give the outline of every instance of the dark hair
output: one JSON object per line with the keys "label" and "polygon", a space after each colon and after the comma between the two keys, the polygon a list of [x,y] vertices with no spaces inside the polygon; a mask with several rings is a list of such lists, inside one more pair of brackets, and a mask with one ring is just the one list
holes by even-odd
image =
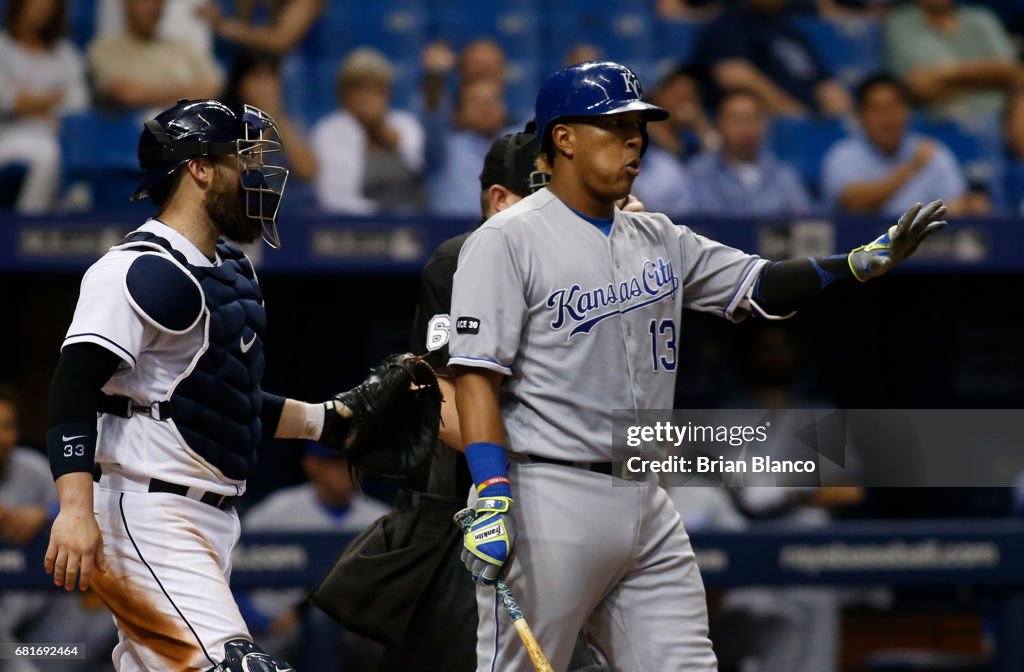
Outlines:
{"label": "dark hair", "polygon": [[862,108],[872,90],[878,87],[887,86],[894,88],[905,102],[909,103],[911,98],[908,90],[902,80],[887,72],[878,72],[868,76],[860,82],[855,90],[854,95],[857,108]]}
{"label": "dark hair", "polygon": [[729,101],[736,98],[747,98],[753,101],[761,112],[764,110],[764,103],[762,98],[758,93],[751,89],[743,87],[735,87],[724,90],[721,94],[717,106],[717,110],[719,114]]}
{"label": "dark hair", "polygon": [[21,404],[21,397],[18,391],[14,386],[0,382],[0,403],[7,403],[13,407],[16,416],[20,416]]}
{"label": "dark hair", "polygon": [[684,63],[676,66],[670,70],[658,81],[657,88],[663,88],[678,78],[687,78],[699,83],[700,79],[698,69],[688,63]]}
{"label": "dark hair", "polygon": [[[54,0],[55,5],[53,14],[48,22],[43,26],[40,37],[46,47],[51,49],[66,33],[66,6],[64,0]],[[10,35],[14,35],[16,24],[25,8],[31,0],[7,0],[4,18],[4,30]]]}
{"label": "dark hair", "polygon": [[171,175],[149,189],[149,198],[157,208],[163,208],[165,204],[174,193],[180,183],[185,170],[184,166],[174,171]]}

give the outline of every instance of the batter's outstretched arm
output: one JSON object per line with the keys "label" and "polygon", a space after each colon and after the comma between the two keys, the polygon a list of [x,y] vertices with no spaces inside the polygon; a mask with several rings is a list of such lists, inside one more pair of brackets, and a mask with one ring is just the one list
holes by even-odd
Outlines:
{"label": "batter's outstretched arm", "polygon": [[947,223],[941,219],[946,213],[946,208],[940,199],[925,206],[915,205],[902,215],[899,222],[870,244],[859,247],[847,254],[803,259],[793,259],[771,264],[762,270],[750,293],[749,302],[759,316],[771,319],[778,319],[790,316],[811,301],[826,287],[839,280],[854,278],[862,282],[881,275],[912,255],[925,238],[946,227]]}
{"label": "batter's outstretched arm", "polygon": [[121,360],[112,352],[92,343],[69,344],[63,349],[50,389],[47,449],[58,493],[60,509],[51,529],[50,539],[44,560],[45,571],[54,574],[54,583],[72,591],[77,581],[83,591],[87,589],[94,568],[103,569],[102,539],[93,512],[93,469],[97,433],[96,422],[101,389],[115,372]]}

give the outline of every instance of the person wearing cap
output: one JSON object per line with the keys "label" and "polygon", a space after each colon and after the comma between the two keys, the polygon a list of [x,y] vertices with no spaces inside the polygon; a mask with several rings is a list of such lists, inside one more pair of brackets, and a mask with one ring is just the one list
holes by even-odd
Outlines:
{"label": "person wearing cap", "polygon": [[[370,634],[387,646],[378,672],[430,670],[469,672],[476,668],[477,607],[473,583],[468,580],[459,560],[462,549],[461,535],[452,522],[453,515],[463,508],[472,480],[463,455],[451,373],[447,366],[447,347],[452,281],[461,248],[472,230],[442,242],[428,261],[421,276],[420,296],[414,320],[412,351],[434,365],[446,401],[442,405],[441,442],[427,471],[404,482],[394,511],[351,545],[330,575],[339,579],[331,593],[338,596],[331,614],[351,629]],[[508,134],[490,144],[478,180],[481,223],[545,186],[549,176],[535,166],[538,147],[533,133]],[[582,639],[569,668],[577,672],[598,672],[608,669]],[[395,589],[395,576],[402,576],[404,589]],[[628,207],[643,207],[633,198]]]}
{"label": "person wearing cap", "polygon": [[[736,323],[749,316],[786,318],[834,281],[879,277],[912,254],[922,239],[945,226],[942,201],[912,208],[882,236],[844,256],[770,262],[699,235],[661,214],[624,212],[616,204],[632,190],[647,144],[647,123],[666,119],[668,112],[644,100],[641,82],[627,66],[600,60],[567,67],[549,76],[538,93],[534,116],[542,160],[552,171],[548,186],[494,215],[467,238],[460,252],[452,287],[448,367],[454,369],[460,436],[475,489],[462,558],[477,584],[477,671],[528,672],[534,668],[493,583],[503,579],[514,594],[553,670],[566,670],[581,627],[618,671],[715,672],[717,663],[708,634],[706,598],[695,555],[677,512],[656,477],[665,455],[664,445],[645,439],[666,416],[645,417],[644,412],[672,408],[682,340],[680,317],[684,308],[717,314]],[[613,417],[624,421],[613,433]]]}

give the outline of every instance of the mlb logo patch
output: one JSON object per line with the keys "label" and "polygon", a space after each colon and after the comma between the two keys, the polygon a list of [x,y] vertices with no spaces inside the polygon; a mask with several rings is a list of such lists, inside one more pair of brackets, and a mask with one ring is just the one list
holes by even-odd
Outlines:
{"label": "mlb logo patch", "polygon": [[456,332],[460,334],[478,334],[480,327],[480,320],[474,317],[459,317],[456,321]]}

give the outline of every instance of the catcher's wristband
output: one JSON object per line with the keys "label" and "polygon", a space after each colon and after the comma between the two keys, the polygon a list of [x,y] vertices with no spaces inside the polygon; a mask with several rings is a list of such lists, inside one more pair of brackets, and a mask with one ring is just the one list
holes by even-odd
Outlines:
{"label": "catcher's wristband", "polygon": [[324,414],[321,431],[316,440],[327,447],[337,450],[342,450],[348,433],[351,427],[352,418],[343,418],[336,410],[334,399],[323,403]]}
{"label": "catcher's wristband", "polygon": [[498,444],[487,442],[476,442],[467,446],[465,452],[468,465],[474,481],[478,488],[478,492],[481,497],[497,496],[502,497],[511,497],[511,492],[505,448]]}
{"label": "catcher's wristband", "polygon": [[97,429],[95,424],[75,423],[66,423],[50,429],[45,437],[51,472],[54,480],[68,473],[89,472],[93,471],[97,437]]}

